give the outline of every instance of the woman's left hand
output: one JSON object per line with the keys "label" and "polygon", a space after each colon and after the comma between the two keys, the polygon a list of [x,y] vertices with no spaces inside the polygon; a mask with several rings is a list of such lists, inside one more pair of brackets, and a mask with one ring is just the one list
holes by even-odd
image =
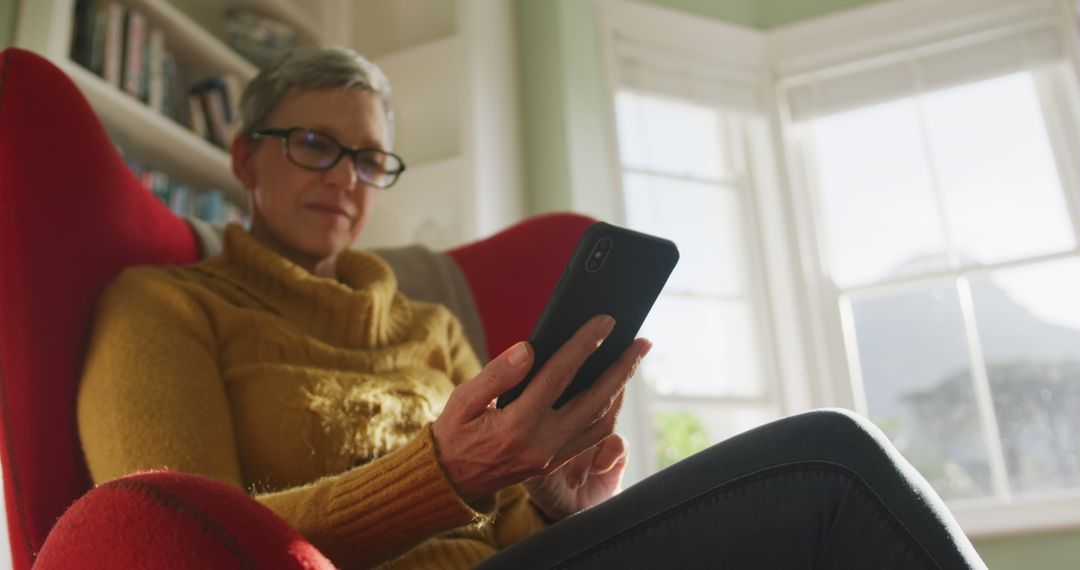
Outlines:
{"label": "woman's left hand", "polygon": [[554,520],[560,520],[579,511],[596,505],[608,499],[618,491],[626,465],[627,455],[625,443],[619,435],[612,434],[551,473],[526,480],[524,484],[530,493],[533,503],[548,517]]}

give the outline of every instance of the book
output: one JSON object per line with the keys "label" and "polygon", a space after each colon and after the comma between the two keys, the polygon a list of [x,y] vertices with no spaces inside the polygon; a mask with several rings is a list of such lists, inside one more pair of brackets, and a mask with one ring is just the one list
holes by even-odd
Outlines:
{"label": "book", "polygon": [[169,189],[170,181],[167,175],[159,171],[152,170],[144,173],[149,184],[149,189],[154,196],[164,203],[168,205],[169,195]]}
{"label": "book", "polygon": [[166,84],[165,90],[168,100],[166,114],[178,123],[189,129],[194,130],[188,101],[187,74],[186,68],[180,63],[172,52],[166,48],[164,73]]}
{"label": "book", "polygon": [[239,130],[242,118],[240,115],[239,105],[244,85],[242,80],[236,75],[231,73],[226,73],[221,76],[225,89],[225,93],[227,124],[227,133],[230,144],[235,137]]}
{"label": "book", "polygon": [[[131,158],[125,156],[124,160],[141,185],[152,195],[178,216],[194,216],[215,224],[221,224],[232,222],[247,224],[249,219],[243,207],[228,200],[222,191],[213,188],[204,192],[195,191],[189,186],[174,179],[165,173],[148,167]],[[123,156],[124,149],[118,149]]]}
{"label": "book", "polygon": [[94,0],[76,0],[74,7],[72,26],[72,33],[69,56],[73,61],[87,69],[91,69],[91,46],[94,30],[95,19],[94,14],[96,6]]}
{"label": "book", "polygon": [[197,135],[204,139],[209,141],[209,132],[206,113],[204,112],[202,97],[198,92],[186,94],[186,106],[188,113],[188,127]]}
{"label": "book", "polygon": [[192,202],[192,208],[191,213],[196,217],[211,223],[221,223],[226,221],[226,204],[224,198],[224,194],[219,190],[209,190],[195,196]]}
{"label": "book", "polygon": [[200,96],[206,118],[209,140],[219,147],[226,148],[231,144],[231,137],[229,133],[229,114],[225,83],[217,76],[203,81],[192,88],[192,92]]}
{"label": "book", "polygon": [[189,191],[187,185],[170,181],[168,187],[167,198],[166,202],[170,209],[178,216],[187,216],[189,213]]}
{"label": "book", "polygon": [[104,76],[105,48],[109,16],[109,4],[103,0],[93,0],[94,8],[92,15],[93,19],[89,50],[88,64],[87,69],[100,76]]}
{"label": "book", "polygon": [[122,74],[125,10],[124,6],[114,0],[109,0],[107,4],[107,10],[103,68],[103,78],[112,85],[120,87]]}
{"label": "book", "polygon": [[163,31],[158,28],[151,28],[149,35],[149,40],[147,44],[146,61],[147,59],[146,100],[147,104],[156,112],[166,114],[164,106],[165,94],[165,40]]}
{"label": "book", "polygon": [[140,100],[144,100],[143,92],[144,72],[143,66],[146,37],[146,19],[143,14],[135,10],[128,10],[125,25],[125,35],[123,59],[122,86],[123,90]]}
{"label": "book", "polygon": [[165,48],[162,51],[161,73],[162,91],[161,113],[171,118],[182,124],[184,123],[176,118],[178,115],[176,105],[177,96],[175,82],[177,78],[176,61],[171,51]]}

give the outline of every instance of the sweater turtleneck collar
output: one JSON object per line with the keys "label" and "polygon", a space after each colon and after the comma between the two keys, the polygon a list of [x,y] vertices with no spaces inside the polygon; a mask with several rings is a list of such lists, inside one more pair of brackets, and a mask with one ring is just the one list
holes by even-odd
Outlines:
{"label": "sweater turtleneck collar", "polygon": [[333,345],[348,348],[377,348],[400,341],[406,332],[409,319],[408,305],[398,293],[396,278],[387,264],[373,254],[352,250],[341,251],[336,262],[337,280],[316,276],[266,246],[236,224],[226,227],[223,253],[209,262],[209,268],[220,273],[268,308],[313,335]]}

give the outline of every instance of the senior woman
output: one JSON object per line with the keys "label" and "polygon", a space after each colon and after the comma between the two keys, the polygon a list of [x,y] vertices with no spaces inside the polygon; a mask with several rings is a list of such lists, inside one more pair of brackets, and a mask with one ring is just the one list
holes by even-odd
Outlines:
{"label": "senior woman", "polygon": [[625,385],[651,344],[636,340],[590,390],[557,410],[551,406],[575,371],[611,330],[614,321],[602,314],[586,324],[550,361],[517,401],[500,410],[492,402],[528,372],[534,353],[520,342],[482,367],[449,310],[403,297],[388,266],[373,254],[348,250],[372,213],[374,194],[394,182],[405,166],[393,152],[390,88],[382,72],[351,50],[309,47],[295,51],[258,75],[241,96],[242,127],[231,149],[233,170],[250,195],[252,227],[227,227],[223,254],[192,266],[130,268],[115,281],[101,298],[78,400],[78,426],[91,476],[98,483],[140,470],[164,467],[208,476],[243,489],[287,521],[341,567],[466,568],[482,562],[496,568],[725,566],[863,568],[960,568],[981,564],[934,494],[866,420],[841,412],[815,412],[783,420],[727,441],[614,497],[626,463],[626,449],[614,430]]}

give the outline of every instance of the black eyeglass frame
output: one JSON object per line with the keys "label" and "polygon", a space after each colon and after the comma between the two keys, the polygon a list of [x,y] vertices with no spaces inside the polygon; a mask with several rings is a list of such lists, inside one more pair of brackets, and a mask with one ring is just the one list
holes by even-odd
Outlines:
{"label": "black eyeglass frame", "polygon": [[[343,156],[348,155],[359,178],[366,183],[381,189],[387,189],[394,185],[406,168],[405,162],[396,153],[375,148],[360,148],[356,149],[345,146],[332,136],[325,133],[302,127],[293,127],[282,129],[262,129],[251,132],[251,136],[256,139],[269,138],[281,138],[283,142],[283,150],[286,157],[294,164],[302,168],[313,171],[328,171],[336,166]],[[325,167],[319,167],[303,164],[295,160],[289,151],[290,138],[291,134],[298,131],[308,132],[325,137],[334,143],[338,148],[338,155]],[[392,176],[391,181],[384,186],[380,186],[360,177],[356,164],[357,157],[362,153],[378,153],[389,156],[396,160],[400,167],[392,171],[386,171],[386,174]]]}

